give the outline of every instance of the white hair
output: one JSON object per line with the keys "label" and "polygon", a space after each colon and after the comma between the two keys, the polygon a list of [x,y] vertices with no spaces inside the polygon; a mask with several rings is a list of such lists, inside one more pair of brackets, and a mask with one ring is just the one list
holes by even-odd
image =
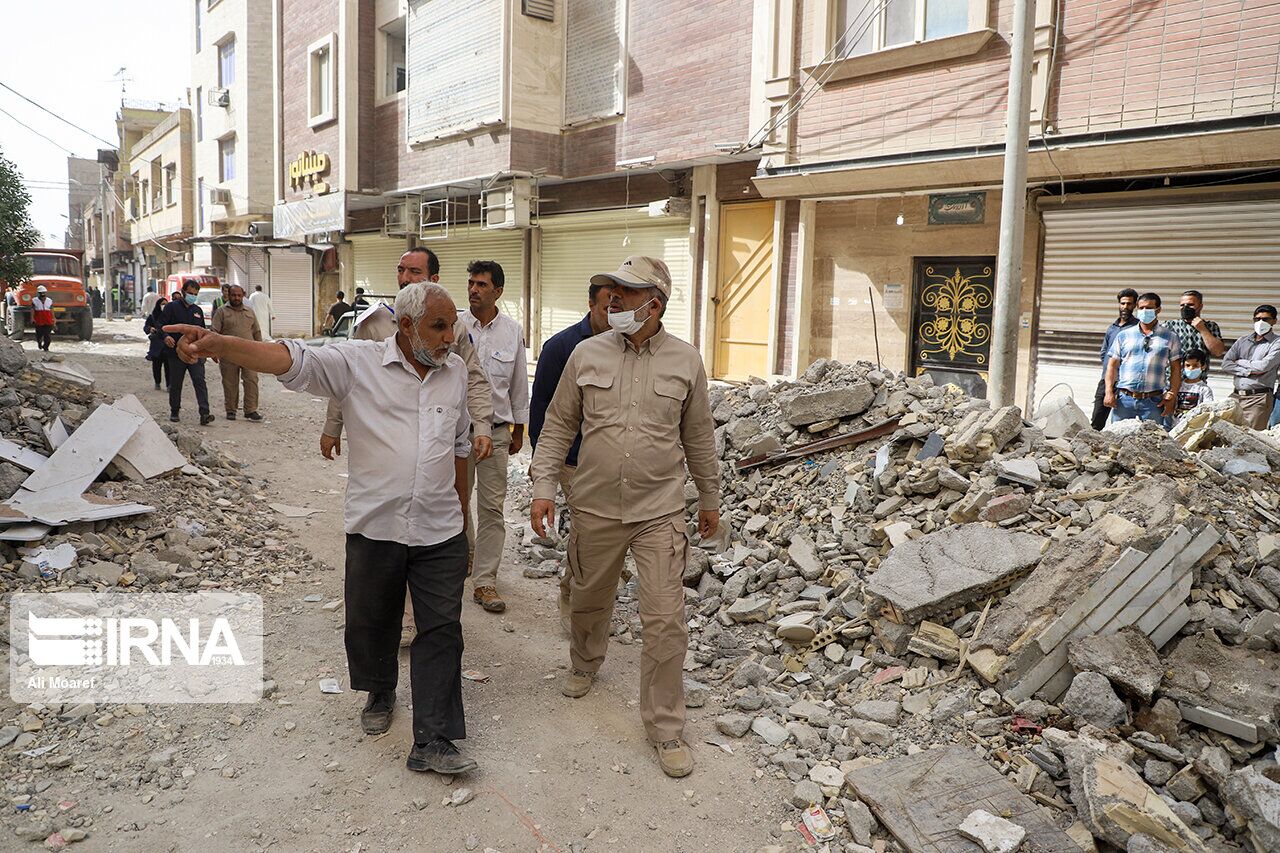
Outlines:
{"label": "white hair", "polygon": [[397,294],[394,304],[394,312],[398,318],[406,317],[416,324],[425,315],[428,302],[440,298],[452,301],[446,289],[438,284],[430,282],[421,282],[405,285]]}

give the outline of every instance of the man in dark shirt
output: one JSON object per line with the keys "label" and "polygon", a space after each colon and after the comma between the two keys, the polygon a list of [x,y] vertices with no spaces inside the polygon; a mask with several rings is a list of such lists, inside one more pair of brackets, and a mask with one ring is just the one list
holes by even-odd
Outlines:
{"label": "man in dark shirt", "polygon": [[345,293],[339,290],[336,295],[336,300],[330,308],[323,328],[327,331],[335,328],[341,317],[352,310],[352,306],[345,302]]}
{"label": "man in dark shirt", "polygon": [[[176,346],[182,336],[166,335],[164,339],[169,367],[170,422],[178,422],[185,373],[190,373],[193,387],[195,391],[202,426],[213,422],[214,418],[210,412],[205,375],[204,358],[189,365],[178,357]],[[181,297],[176,297],[163,308],[161,326],[182,324],[206,327],[203,310],[196,302],[201,287],[196,280],[188,280],[183,285]]]}
{"label": "man in dark shirt", "polygon": [[[544,424],[546,412],[561,378],[570,355],[579,343],[586,339],[609,329],[607,306],[609,299],[608,288],[602,285],[589,285],[588,313],[581,321],[555,334],[544,343],[539,355],[531,391],[529,418],[529,436],[531,447],[536,450],[538,438]],[[579,430],[568,452],[560,477],[560,486],[567,503],[576,469],[582,436]],[[564,572],[561,577],[559,603],[562,628],[569,633],[569,576]]]}
{"label": "man in dark shirt", "polygon": [[367,308],[369,304],[365,295],[365,291],[363,287],[357,287],[355,291],[355,296],[352,305],[353,309],[357,311],[361,311]]}
{"label": "man in dark shirt", "polygon": [[1100,350],[1100,357],[1103,374],[1099,381],[1095,395],[1091,424],[1094,430],[1101,430],[1106,424],[1112,411],[1105,403],[1105,373],[1108,361],[1108,353],[1117,334],[1123,329],[1136,323],[1133,313],[1137,303],[1138,295],[1135,289],[1125,288],[1118,293],[1117,298],[1119,309],[1119,317],[1107,328]]}

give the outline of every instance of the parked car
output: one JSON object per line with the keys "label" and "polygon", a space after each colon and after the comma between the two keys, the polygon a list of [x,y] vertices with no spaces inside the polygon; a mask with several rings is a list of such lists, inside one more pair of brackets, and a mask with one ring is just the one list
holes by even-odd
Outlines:
{"label": "parked car", "polygon": [[[307,339],[306,344],[310,346],[323,346],[333,342],[349,339],[356,319],[365,309],[349,311],[339,317],[332,328],[321,336]],[[390,305],[394,303],[395,296],[383,294],[365,294],[366,301],[371,305],[378,303]]]}

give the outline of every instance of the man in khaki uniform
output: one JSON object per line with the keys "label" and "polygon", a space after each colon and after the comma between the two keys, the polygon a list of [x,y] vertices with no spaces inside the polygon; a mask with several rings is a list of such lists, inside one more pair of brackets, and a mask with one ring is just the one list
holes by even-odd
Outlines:
{"label": "man in khaki uniform", "polygon": [[[262,418],[258,410],[259,394],[258,373],[223,359],[219,365],[221,375],[226,415],[227,420],[235,420],[239,402],[239,387],[242,380],[244,388],[244,412],[247,419],[259,422]],[[227,290],[228,302],[214,314],[211,326],[214,333],[256,341],[262,341],[263,337],[256,315],[244,303],[245,291],[240,285],[231,285]]]}
{"label": "man in khaki uniform", "polygon": [[662,260],[632,255],[616,273],[594,276],[590,283],[609,286],[609,331],[581,342],[571,353],[547,413],[531,468],[533,483],[532,526],[541,537],[554,520],[554,499],[566,455],[580,427],[583,438],[569,501],[572,513],[569,548],[572,671],[561,688],[564,695],[574,698],[587,694],[605,657],[617,584],[629,549],[637,564],[643,644],[640,692],[641,717],[663,771],[674,778],[689,775],[694,762],[682,735],[684,726],[683,663],[688,644],[682,578],[689,552],[685,521],[685,461],[699,493],[699,528],[703,537],[711,537],[719,526],[720,478],[706,376],[700,355],[692,346],[668,334],[660,322],[671,290],[670,273]]}
{"label": "man in khaki uniform", "polygon": [[[475,461],[482,461],[492,454],[491,424],[493,416],[492,392],[487,378],[462,320],[458,319],[453,329],[454,341],[450,349],[462,358],[467,368],[467,406],[472,424],[472,444]],[[424,247],[417,247],[403,254],[397,267],[397,282],[400,289],[412,283],[439,281],[439,261],[434,252]],[[377,304],[365,309],[365,313],[357,315],[351,339],[381,341],[396,334],[398,326],[392,310],[387,305]],[[343,420],[341,404],[336,400],[330,400],[320,441],[321,454],[327,459],[333,459],[335,454],[341,455],[341,439]],[[415,633],[411,602],[407,595],[400,647],[409,647]]]}

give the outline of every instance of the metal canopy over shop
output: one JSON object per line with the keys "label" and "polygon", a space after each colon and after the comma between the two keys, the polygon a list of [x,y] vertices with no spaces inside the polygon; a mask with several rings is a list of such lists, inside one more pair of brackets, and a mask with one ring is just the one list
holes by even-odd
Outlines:
{"label": "metal canopy over shop", "polygon": [[269,273],[272,286],[271,293],[273,318],[271,332],[274,337],[310,336],[314,334],[315,311],[312,255],[306,250],[271,249],[269,253]]}
{"label": "metal canopy over shop", "polygon": [[[1280,198],[1207,203],[1193,202],[1044,210],[1044,257],[1037,329],[1033,397],[1035,403],[1058,383],[1066,383],[1080,407],[1089,412],[1101,370],[1099,349],[1104,331],[1116,317],[1116,293],[1126,287],[1159,293],[1163,300],[1162,319],[1177,318],[1179,296],[1191,288],[1204,293],[1206,317],[1219,323],[1227,345],[1250,331],[1253,310],[1259,303],[1276,303],[1280,266]],[[1213,369],[1209,380],[1219,398],[1231,392],[1231,379]]]}
{"label": "metal canopy over shop", "polygon": [[594,274],[616,270],[628,255],[646,255],[662,259],[669,267],[672,279],[672,293],[663,322],[669,332],[687,341],[692,341],[692,266],[690,258],[689,220],[676,217],[650,217],[644,208],[545,217],[541,219],[540,342],[556,332],[580,320],[586,312],[589,279]]}

